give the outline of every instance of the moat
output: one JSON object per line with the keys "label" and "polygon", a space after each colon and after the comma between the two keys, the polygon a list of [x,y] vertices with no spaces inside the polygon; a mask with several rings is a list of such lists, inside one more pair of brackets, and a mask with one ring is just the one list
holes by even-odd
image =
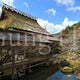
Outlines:
{"label": "moat", "polygon": [[[19,77],[15,80],[58,80],[58,78],[54,78],[54,75],[56,77],[55,73],[57,73],[57,76],[59,73],[59,77],[62,77],[62,73],[61,73],[59,69],[59,65],[58,64],[52,65],[47,67],[43,65],[38,66],[34,68],[32,68],[32,73],[25,73],[27,74],[21,77]],[[75,77],[77,77],[72,74],[66,77],[64,74],[63,78],[65,78],[65,80],[68,80],[68,77],[72,76],[74,78]],[[11,80],[11,79],[7,77],[3,79],[0,80]],[[74,80],[79,80],[77,79],[71,79]],[[55,79],[50,79],[53,78]]]}

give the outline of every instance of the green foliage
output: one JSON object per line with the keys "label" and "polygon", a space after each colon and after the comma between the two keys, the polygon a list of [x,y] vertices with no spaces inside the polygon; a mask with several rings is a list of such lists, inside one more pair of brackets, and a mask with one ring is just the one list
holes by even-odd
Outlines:
{"label": "green foliage", "polygon": [[62,34],[64,38],[70,36],[73,32],[73,27],[76,27],[77,30],[80,26],[80,22],[77,23],[75,23],[75,24],[71,26],[67,26],[66,29],[62,30]]}
{"label": "green foliage", "polygon": [[61,67],[69,66],[71,64],[69,62],[65,60],[66,61],[62,61],[61,63]]}
{"label": "green foliage", "polygon": [[74,66],[70,64],[68,67],[72,67]]}
{"label": "green foliage", "polygon": [[80,54],[80,50],[79,51],[78,49],[77,54]]}

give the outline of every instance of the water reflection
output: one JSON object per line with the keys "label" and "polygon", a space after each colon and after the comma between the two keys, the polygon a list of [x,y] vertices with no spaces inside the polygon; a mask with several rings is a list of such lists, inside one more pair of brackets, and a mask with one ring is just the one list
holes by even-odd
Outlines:
{"label": "water reflection", "polygon": [[[59,65],[57,64],[47,67],[43,65],[38,66],[34,68],[32,68],[32,70],[33,72],[29,74],[30,73],[26,73],[26,75],[21,77],[19,77],[15,80],[78,80],[75,75],[69,75],[67,76],[62,73],[59,69]],[[5,79],[0,79],[3,80],[12,80],[8,78],[3,78]],[[57,72],[57,77],[56,75]]]}
{"label": "water reflection", "polygon": [[53,74],[59,70],[59,66],[60,65],[56,64],[48,67],[42,66],[44,65],[38,66],[32,69],[33,71],[33,72],[29,74],[28,72],[25,76],[15,79],[18,80],[46,80]]}
{"label": "water reflection", "polygon": [[49,80],[78,80],[76,76],[74,74],[72,75],[64,75],[60,70],[57,72],[48,79]]}

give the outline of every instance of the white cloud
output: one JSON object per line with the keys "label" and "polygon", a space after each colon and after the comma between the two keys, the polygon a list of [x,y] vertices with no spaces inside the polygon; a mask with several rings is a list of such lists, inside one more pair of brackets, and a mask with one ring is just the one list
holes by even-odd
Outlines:
{"label": "white cloud", "polygon": [[77,23],[77,21],[69,21],[69,19],[67,18],[65,18],[62,24],[62,25],[67,26],[69,25],[70,26],[74,24],[75,23]]}
{"label": "white cloud", "polygon": [[56,0],[58,5],[59,4],[60,4],[68,6],[72,6],[76,3],[75,2],[74,0]]}
{"label": "white cloud", "polygon": [[29,6],[27,2],[24,2],[25,5],[28,9]]}
{"label": "white cloud", "polygon": [[56,10],[52,8],[53,9],[49,9],[45,11],[49,14],[51,13],[53,13],[51,14],[55,16],[56,14]]}
{"label": "white cloud", "polygon": [[2,12],[2,8],[0,6],[0,14]]}
{"label": "white cloud", "polygon": [[67,11],[73,11],[74,12],[78,10],[79,12],[80,10],[80,6],[75,6],[74,8],[75,2],[75,0],[56,0],[57,4],[66,5],[67,7]]}
{"label": "white cloud", "polygon": [[78,10],[80,11],[80,6],[75,6],[77,7],[70,7],[66,9],[69,11],[73,11],[74,12]]}
{"label": "white cloud", "polygon": [[0,15],[1,17],[2,8],[0,6]]}
{"label": "white cloud", "polygon": [[[14,1],[15,0],[0,0],[1,5],[2,3],[6,3],[5,4],[15,7],[13,5]],[[2,11],[2,7],[0,7],[0,15]]]}
{"label": "white cloud", "polygon": [[11,6],[13,6],[14,0],[0,0],[0,3],[2,3],[2,2],[7,4]]}
{"label": "white cloud", "polygon": [[51,33],[55,33],[59,32],[64,29],[67,27],[65,26],[70,26],[74,24],[75,23],[77,23],[77,21],[69,21],[68,17],[67,19],[66,17],[63,22],[60,24],[56,24],[56,25],[53,23],[51,23],[46,20],[39,19],[37,20],[40,25],[49,32]]}

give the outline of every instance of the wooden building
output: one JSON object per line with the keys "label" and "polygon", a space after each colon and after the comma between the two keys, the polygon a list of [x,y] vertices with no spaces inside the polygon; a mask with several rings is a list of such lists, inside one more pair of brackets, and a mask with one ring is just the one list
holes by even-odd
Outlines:
{"label": "wooden building", "polygon": [[4,4],[2,8],[2,13],[0,19],[0,75],[3,76],[2,73],[5,75],[14,74],[18,72],[26,69],[27,68],[28,68],[30,72],[32,66],[33,68],[35,65],[40,64],[44,62],[49,59],[52,55],[60,53],[60,51],[61,51],[59,46],[60,41],[57,39],[53,38],[53,35],[48,32],[40,26],[37,22],[36,18],[30,15],[26,14],[23,12],[5,4]]}

